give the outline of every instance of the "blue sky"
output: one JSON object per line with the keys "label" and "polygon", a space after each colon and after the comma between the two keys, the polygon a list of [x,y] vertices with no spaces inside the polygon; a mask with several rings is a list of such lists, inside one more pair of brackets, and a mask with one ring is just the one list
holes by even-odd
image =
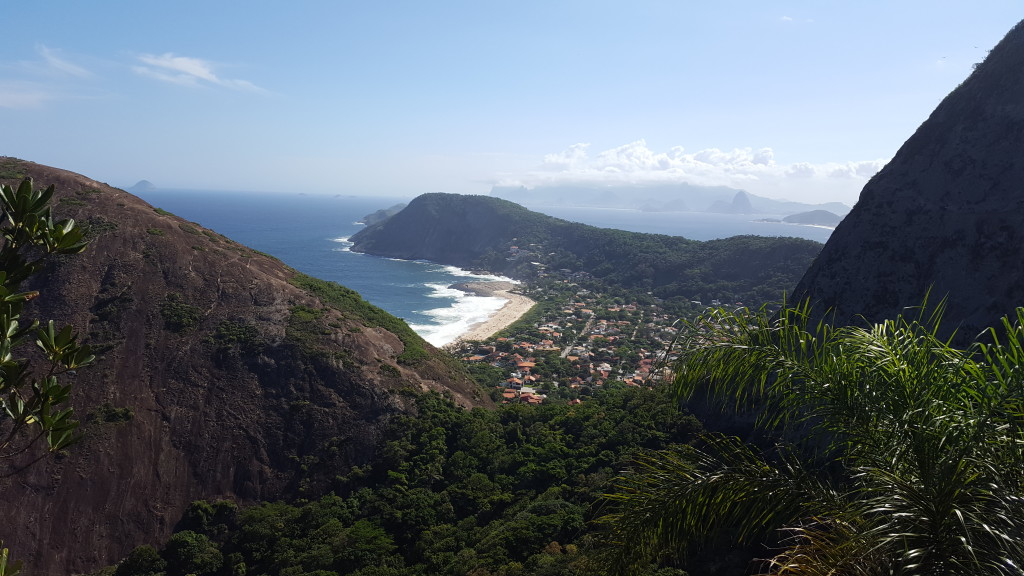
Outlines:
{"label": "blue sky", "polygon": [[560,0],[388,1],[183,1],[167,2],[54,0],[6,4],[0,59],[0,154],[64,168],[122,187],[147,178],[159,187],[411,196],[429,191],[486,194],[494,184],[590,183],[608,185],[679,181],[736,186],[762,195],[809,201],[855,201],[860,187],[1024,14],[1020,1],[724,1],[720,2]]}

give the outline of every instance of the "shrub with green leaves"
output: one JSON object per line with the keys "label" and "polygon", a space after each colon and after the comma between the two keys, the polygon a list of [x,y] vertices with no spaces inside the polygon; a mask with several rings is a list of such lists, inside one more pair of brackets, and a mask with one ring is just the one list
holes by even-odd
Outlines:
{"label": "shrub with green leaves", "polygon": [[175,293],[170,293],[165,296],[165,300],[160,309],[161,314],[165,321],[165,326],[170,330],[174,332],[185,332],[195,327],[203,316],[202,311],[199,307],[188,304],[184,301],[181,294]]}
{"label": "shrub with green leaves", "polygon": [[[23,321],[22,316],[27,304],[40,295],[39,291],[23,290],[23,284],[41,269],[49,256],[77,254],[86,248],[82,230],[70,219],[54,220],[49,205],[55,189],[52,185],[43,190],[34,189],[32,179],[24,179],[17,188],[6,185],[0,186],[0,216],[4,222],[0,231],[3,243],[0,249],[0,477],[13,475],[50,454],[66,448],[78,438],[72,408],[66,406],[70,398],[71,386],[58,383],[60,375],[89,364],[94,358],[88,346],[79,344],[71,326],[58,329],[51,319],[42,329],[37,321]],[[0,576],[17,574],[17,566],[7,562],[7,549],[0,548]],[[33,345],[42,351],[42,359],[34,361],[29,359],[25,348]],[[40,450],[35,446],[41,442],[46,449]]]}

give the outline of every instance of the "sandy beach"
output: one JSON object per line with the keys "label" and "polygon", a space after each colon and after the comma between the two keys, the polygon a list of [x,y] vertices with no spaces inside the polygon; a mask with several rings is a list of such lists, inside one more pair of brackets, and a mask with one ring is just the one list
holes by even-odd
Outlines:
{"label": "sandy beach", "polygon": [[507,300],[503,307],[486,320],[470,327],[469,331],[462,335],[447,346],[454,346],[463,341],[486,339],[513,323],[521,317],[535,305],[534,301],[522,295],[511,292],[515,284],[508,282],[471,282],[454,285],[451,287],[481,296],[490,296],[502,298]]}

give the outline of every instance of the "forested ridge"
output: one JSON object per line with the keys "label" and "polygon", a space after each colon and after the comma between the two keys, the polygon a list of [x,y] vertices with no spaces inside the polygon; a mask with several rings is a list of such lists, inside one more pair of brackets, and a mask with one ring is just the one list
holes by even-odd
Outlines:
{"label": "forested ridge", "polygon": [[585,275],[612,287],[649,292],[662,299],[718,299],[729,302],[760,303],[778,300],[782,293],[792,289],[823,246],[819,243],[799,238],[743,236],[700,242],[676,236],[638,233],[591,226],[555,218],[526,209],[510,201],[489,197],[434,193],[415,198],[404,210],[352,236],[353,250],[378,255],[408,259],[422,259],[505,274],[525,280],[551,274]]}

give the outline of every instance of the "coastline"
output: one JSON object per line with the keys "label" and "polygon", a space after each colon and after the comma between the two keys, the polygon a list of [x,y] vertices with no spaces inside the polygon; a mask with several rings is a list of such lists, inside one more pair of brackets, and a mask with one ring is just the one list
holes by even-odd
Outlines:
{"label": "coastline", "polygon": [[471,293],[478,296],[503,298],[507,300],[505,304],[485,321],[472,325],[469,330],[444,346],[453,348],[465,341],[476,340],[484,340],[507,327],[519,319],[534,306],[537,302],[520,294],[510,292],[516,284],[506,281],[484,281],[453,284],[452,288]]}

